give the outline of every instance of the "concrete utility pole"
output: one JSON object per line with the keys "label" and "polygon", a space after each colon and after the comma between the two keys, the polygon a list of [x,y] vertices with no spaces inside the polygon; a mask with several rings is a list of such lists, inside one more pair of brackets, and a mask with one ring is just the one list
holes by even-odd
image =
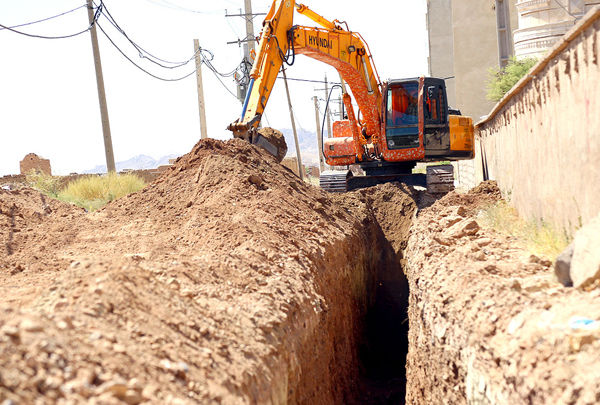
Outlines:
{"label": "concrete utility pole", "polygon": [[[251,0],[244,0],[245,6],[245,11],[243,14],[240,8],[239,14],[228,14],[226,9],[225,17],[244,17],[246,24],[246,38],[228,42],[226,44],[237,44],[239,45],[243,43],[244,54],[243,63],[252,66],[251,51],[255,50],[255,45],[256,39],[254,33],[253,19],[257,16],[266,15],[266,13],[252,13],[252,7]],[[245,77],[244,80],[238,80],[238,98],[240,102],[244,103],[250,79],[249,77]]]}
{"label": "concrete utility pole", "polygon": [[246,58],[250,61],[250,51],[255,49],[254,31],[253,20],[252,7],[251,0],[245,0],[246,30],[246,39],[249,41],[244,44],[244,49]]}
{"label": "concrete utility pole", "polygon": [[300,179],[304,179],[303,167],[302,163],[300,150],[295,121],[292,107],[290,94],[288,85],[287,78],[284,67],[282,65],[282,70],[284,81],[288,102],[293,132],[296,150],[297,157],[298,169]]}
{"label": "concrete utility pole", "polygon": [[[325,111],[327,123],[328,137],[329,138],[333,137],[332,132],[331,116],[329,112],[331,107],[328,107],[330,108],[326,111]],[[327,76],[325,73],[325,80],[324,78],[325,84],[325,98],[326,102],[328,101],[329,93],[329,88],[328,83]]]}
{"label": "concrete utility pole", "polygon": [[99,50],[96,28],[94,21],[94,16],[95,12],[92,0],[87,0],[89,22],[91,26],[90,32],[91,36],[94,59],[97,82],[98,94],[101,113],[101,118],[107,167],[107,172],[116,172],[109,120],[106,98],[105,93],[103,77],[101,61]]}
{"label": "concrete utility pole", "polygon": [[205,108],[204,92],[203,88],[202,69],[202,63],[200,51],[199,40],[194,38],[194,47],[196,67],[197,79],[198,102],[199,106],[199,110],[201,133],[201,139],[207,139],[207,128]]}
{"label": "concrete utility pole", "polygon": [[323,161],[322,138],[321,129],[321,125],[318,106],[318,96],[313,96],[314,103],[315,107],[315,111],[317,134],[317,141],[319,157],[319,164],[321,173],[325,171],[325,166]]}

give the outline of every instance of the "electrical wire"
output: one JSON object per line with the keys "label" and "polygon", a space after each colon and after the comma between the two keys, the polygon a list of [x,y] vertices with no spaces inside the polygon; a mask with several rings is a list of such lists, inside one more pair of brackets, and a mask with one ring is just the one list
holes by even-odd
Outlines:
{"label": "electrical wire", "polygon": [[[225,84],[222,80],[217,73],[217,72],[212,69],[209,69],[215,76],[221,84],[233,97],[237,99],[238,98],[237,95],[232,92]],[[205,61],[204,63],[206,64]]]}
{"label": "electrical wire", "polygon": [[30,22],[17,25],[14,25],[7,28],[0,28],[0,30],[8,29],[12,29],[35,24],[51,20],[68,14],[88,6],[84,3],[83,5],[68,11],[49,17],[43,19]]}
{"label": "electrical wire", "polygon": [[156,5],[162,7],[174,10],[177,10],[196,14],[211,15],[218,14],[222,11],[203,11],[190,9],[176,4],[165,0],[155,1],[157,0],[145,0],[148,2]]}
{"label": "electrical wire", "polygon": [[[174,62],[163,59],[156,56],[147,51],[131,39],[116,21],[104,4],[102,0],[98,4],[94,6],[95,10],[92,22],[86,29],[76,33],[62,36],[46,36],[30,34],[13,29],[16,28],[31,25],[60,17],[73,12],[81,8],[87,7],[87,5],[83,5],[63,13],[39,20],[21,24],[14,26],[7,26],[0,24],[0,30],[6,30],[30,37],[45,39],[62,39],[74,37],[88,32],[95,24],[117,51],[131,63],[140,70],[150,76],[161,81],[172,82],[184,80],[197,72],[197,69],[183,76],[175,78],[166,78],[155,75],[134,62],[115,42],[102,27],[98,22],[101,15],[105,17],[114,28],[137,50],[140,57],[149,61],[163,68],[169,69],[173,69],[185,66],[190,62],[199,54],[202,61],[215,76],[221,84],[231,95],[237,99],[237,97],[225,84],[220,77],[233,77],[240,69],[240,65],[230,72],[222,73],[217,70],[212,63],[215,55],[210,51],[201,47],[194,52],[193,56],[183,62]],[[244,64],[243,72],[249,72],[249,68]],[[159,62],[174,65],[170,67]]]}
{"label": "electrical wire", "polygon": [[65,35],[59,36],[46,36],[31,34],[16,30],[10,27],[0,24],[0,28],[2,28],[18,34],[33,38],[46,39],[65,39],[75,37],[90,31],[92,27],[96,24],[101,14],[103,5],[101,1],[94,14],[94,17],[90,25],[86,29],[76,33],[72,34]]}
{"label": "electrical wire", "polygon": [[[166,60],[158,57],[149,52],[132,40],[120,26],[112,16],[110,12],[106,6],[104,6],[102,12],[102,13],[115,29],[121,33],[127,40],[138,52],[139,57],[147,60],[163,68],[170,69],[174,69],[179,68],[185,66],[191,62],[196,56],[200,50],[196,50],[192,56],[185,61],[181,62],[175,62]],[[164,64],[170,64],[174,66],[168,66]]]}
{"label": "electrical wire", "polygon": [[[326,83],[335,85],[339,85],[342,83],[332,82],[328,82],[316,80],[302,79],[296,78],[292,78],[288,77],[287,80],[293,81],[306,82],[311,83],[324,84]],[[282,76],[278,76],[277,79],[283,79],[283,77]]]}
{"label": "electrical wire", "polygon": [[[139,53],[141,57],[146,59],[161,67],[171,69],[184,66],[199,55],[202,63],[208,67],[228,93],[237,99],[237,97],[225,84],[219,76],[224,77],[230,77],[234,75],[238,68],[228,73],[221,73],[216,69],[212,63],[215,55],[210,51],[200,47],[188,61],[184,62],[175,62],[164,60],[153,55],[144,49],[128,37],[128,36],[115,20],[108,9],[103,14],[107,19],[128,41]],[[166,78],[155,75],[137,64],[122,50],[106,32],[99,23],[95,23],[104,35],[117,50],[124,57],[137,68],[148,75],[159,80],[169,82],[181,81],[193,75],[197,70],[196,68],[191,72],[180,77],[174,78]],[[166,66],[156,61],[173,64],[176,66]],[[144,53],[150,57],[146,57]]]}
{"label": "electrical wire", "polygon": [[140,70],[150,76],[154,78],[162,81],[171,82],[180,81],[185,79],[191,76],[196,73],[196,69],[188,74],[177,78],[172,79],[160,77],[146,70],[137,64],[118,47],[111,37],[107,34],[99,23],[96,23],[96,25],[113,46],[117,49],[117,51],[131,63]]}

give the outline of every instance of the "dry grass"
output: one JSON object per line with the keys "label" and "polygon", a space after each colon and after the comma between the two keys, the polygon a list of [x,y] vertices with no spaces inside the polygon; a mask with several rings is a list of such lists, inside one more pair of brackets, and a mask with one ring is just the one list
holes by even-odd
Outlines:
{"label": "dry grass", "polygon": [[45,194],[53,198],[57,198],[60,191],[60,179],[57,177],[48,175],[44,173],[33,170],[26,175],[27,183],[32,187]]}
{"label": "dry grass", "polygon": [[103,176],[92,176],[81,178],[70,183],[59,193],[58,198],[64,201],[70,202],[91,211],[97,210],[109,202],[140,190],[145,186],[145,182],[137,176],[132,174],[120,174],[111,173]]}
{"label": "dry grass", "polygon": [[504,201],[501,201],[483,210],[480,215],[480,219],[483,225],[494,229],[502,233],[516,237],[522,247],[534,254],[539,256],[543,256],[553,261],[567,247],[570,242],[569,237],[563,232],[547,223],[538,221],[522,219],[514,208]]}
{"label": "dry grass", "polygon": [[138,176],[131,174],[125,174],[121,175],[113,173],[102,176],[96,176],[92,175],[80,178],[70,183],[64,189],[60,189],[61,180],[59,177],[49,176],[44,173],[32,173],[27,176],[28,183],[34,188],[51,197],[80,206],[89,211],[94,211],[102,207],[111,201],[140,190],[145,186],[145,182]]}

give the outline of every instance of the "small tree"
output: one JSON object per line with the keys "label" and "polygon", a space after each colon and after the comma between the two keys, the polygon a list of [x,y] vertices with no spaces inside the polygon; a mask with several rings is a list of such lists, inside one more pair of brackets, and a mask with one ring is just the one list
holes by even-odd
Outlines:
{"label": "small tree", "polygon": [[490,68],[488,71],[487,92],[487,98],[492,101],[499,101],[522,77],[526,75],[529,71],[537,62],[537,58],[527,58],[518,60],[513,56],[504,68]]}

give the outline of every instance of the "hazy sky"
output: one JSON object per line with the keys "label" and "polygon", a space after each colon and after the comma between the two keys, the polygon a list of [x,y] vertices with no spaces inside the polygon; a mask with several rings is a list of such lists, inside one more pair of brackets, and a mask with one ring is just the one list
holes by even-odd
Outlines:
{"label": "hazy sky", "polygon": [[[89,32],[71,39],[49,40],[30,38],[0,29],[0,48],[3,52],[0,67],[0,175],[19,173],[19,160],[31,151],[51,160],[54,174],[67,174],[105,163],[104,150],[93,59]],[[195,74],[181,82],[163,82],[146,75],[121,56],[99,31],[101,54],[115,157],[117,162],[141,154],[156,157],[187,153],[200,137]],[[166,60],[187,60],[193,53],[193,39],[198,38],[202,47],[211,50],[215,56],[213,64],[221,73],[233,70],[241,62],[242,48],[225,43],[244,37],[245,25],[240,17],[225,18],[225,9],[236,15],[243,6],[243,0],[208,1],[204,0],[104,0],[108,10],[130,38],[155,55]],[[351,30],[361,33],[370,46],[381,79],[409,77],[427,74],[427,37],[425,29],[425,0],[329,0],[304,3],[327,18],[347,21]],[[240,102],[227,92],[208,69],[203,68],[209,136],[220,139],[231,138],[226,126],[241,114]],[[85,4],[85,0],[0,0],[0,25],[12,26],[52,16]],[[88,25],[86,8],[82,8],[73,13],[47,22],[18,28],[24,32],[42,35],[62,35],[84,30]],[[315,131],[314,105],[311,98],[320,84],[289,82],[298,125],[308,131]],[[99,23],[123,50],[141,66],[162,77],[179,77],[194,70],[193,64],[174,70],[160,69],[140,58],[137,53],[103,17]],[[278,81],[267,108],[263,124],[278,128],[291,128],[283,84]],[[336,71],[324,64],[300,55],[288,72],[289,77],[321,80],[326,72],[330,80],[339,80]],[[270,0],[253,0],[254,12],[266,12],[271,4]],[[233,79],[222,79],[229,89],[235,92]],[[297,24],[315,25],[302,17],[297,17]],[[255,29],[260,29],[263,17],[257,17]]]}

